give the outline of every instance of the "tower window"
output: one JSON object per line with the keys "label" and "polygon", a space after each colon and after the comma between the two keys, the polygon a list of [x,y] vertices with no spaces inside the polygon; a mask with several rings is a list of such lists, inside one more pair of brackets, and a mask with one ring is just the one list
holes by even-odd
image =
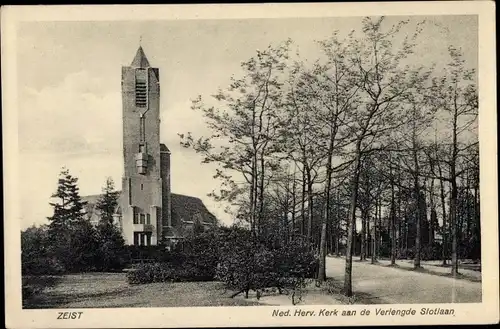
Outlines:
{"label": "tower window", "polygon": [[142,191],[144,187],[142,183],[141,185],[141,189]]}
{"label": "tower window", "polygon": [[140,224],[145,224],[145,214],[141,213],[140,216]]}
{"label": "tower window", "polygon": [[133,217],[133,223],[135,224],[139,224],[139,214],[137,212],[135,207],[134,206]]}
{"label": "tower window", "polygon": [[146,213],[146,224],[150,225],[151,224],[151,220],[149,212],[147,215]]}
{"label": "tower window", "polygon": [[145,123],[145,119],[144,115],[141,115],[140,118],[140,141],[142,146],[144,146],[146,138],[146,137],[145,128],[146,130]]}
{"label": "tower window", "polygon": [[136,100],[135,102],[137,107],[146,107],[147,105],[147,86],[146,81],[142,81],[138,79],[137,78],[135,85],[135,96]]}

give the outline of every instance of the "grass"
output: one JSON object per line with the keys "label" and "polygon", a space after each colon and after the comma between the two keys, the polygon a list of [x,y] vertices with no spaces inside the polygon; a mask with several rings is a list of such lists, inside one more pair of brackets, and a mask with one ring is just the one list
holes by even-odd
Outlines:
{"label": "grass", "polygon": [[[205,306],[244,306],[261,305],[257,302],[230,298],[233,292],[225,290],[221,282],[190,282],[168,283],[156,283],[140,285],[128,285],[124,273],[85,273],[83,274],[73,274],[56,277],[29,277],[23,278],[23,286],[36,288],[33,293],[23,296],[23,308],[32,309],[59,308],[107,308],[130,307],[182,307]],[[46,285],[45,289],[41,288]]]}

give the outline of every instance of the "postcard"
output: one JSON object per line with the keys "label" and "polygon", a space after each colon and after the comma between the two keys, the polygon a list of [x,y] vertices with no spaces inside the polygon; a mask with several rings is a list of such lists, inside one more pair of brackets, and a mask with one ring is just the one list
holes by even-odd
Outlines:
{"label": "postcard", "polygon": [[327,326],[401,324],[478,324],[499,322],[495,37],[494,3],[483,1],[437,2],[93,6],[7,6],[2,8],[2,71],[6,322],[7,328],[128,328],[262,326]]}

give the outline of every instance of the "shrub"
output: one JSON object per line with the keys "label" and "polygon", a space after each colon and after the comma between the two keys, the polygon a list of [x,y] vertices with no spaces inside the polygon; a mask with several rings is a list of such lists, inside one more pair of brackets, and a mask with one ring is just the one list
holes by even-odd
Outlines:
{"label": "shrub", "polygon": [[225,283],[228,288],[235,289],[240,292],[252,290],[261,290],[267,288],[276,287],[279,291],[286,290],[294,291],[303,286],[306,279],[315,277],[318,266],[318,260],[312,251],[311,245],[302,238],[298,237],[283,245],[272,243],[264,239],[260,240],[254,236],[247,230],[233,227],[205,232],[186,240],[171,252],[157,248],[141,249],[129,248],[129,252],[139,259],[148,259],[152,261],[135,265],[135,269],[127,274],[127,279],[130,284],[140,284],[156,282],[203,281],[218,279]]}
{"label": "shrub", "polygon": [[414,252],[413,248],[408,248],[404,249],[401,249],[399,252],[399,259],[413,259],[414,257]]}
{"label": "shrub", "polygon": [[23,275],[58,275],[62,274],[66,272],[64,265],[56,258],[49,256],[41,255],[33,257],[30,257],[23,255],[22,270]]}
{"label": "shrub", "polygon": [[127,272],[127,281],[131,284],[142,284],[158,282],[175,282],[198,281],[208,281],[213,280],[213,276],[205,272],[193,263],[188,263],[181,265],[176,265],[168,263],[145,263],[137,265],[132,271]]}
{"label": "shrub", "polygon": [[127,275],[129,283],[134,284],[157,282],[196,281],[205,281],[214,280],[217,265],[219,257],[219,239],[217,231],[211,230],[188,238],[176,246],[173,250],[169,251],[160,246],[150,247],[143,247],[131,246],[127,247],[128,257],[130,261],[141,259],[141,263],[136,265],[134,270]]}
{"label": "shrub", "polygon": [[434,242],[433,244],[427,245],[421,248],[421,259],[424,260],[434,260],[441,259],[442,257],[442,246],[440,243]]}
{"label": "shrub", "polygon": [[98,247],[95,265],[96,269],[100,271],[113,271],[122,270],[125,266],[127,262],[125,252],[125,242],[119,230],[112,224],[103,220],[98,225],[96,234]]}
{"label": "shrub", "polygon": [[32,226],[21,233],[21,250],[22,272],[23,275],[49,275],[53,274],[55,275],[64,273],[66,270],[62,262],[57,259],[51,252],[49,243],[47,227],[45,226],[36,227]]}
{"label": "shrub", "polygon": [[226,232],[219,251],[220,255],[217,271],[216,278],[224,282],[226,286],[248,295],[249,290],[257,290],[274,287],[279,290],[286,289],[295,290],[303,286],[306,279],[314,276],[319,262],[312,251],[311,245],[302,239],[298,238],[280,246],[269,243],[265,240],[260,240],[253,236],[246,230],[234,228]]}
{"label": "shrub", "polygon": [[36,296],[42,292],[48,287],[53,286],[59,282],[60,277],[56,276],[44,275],[28,275],[22,277],[22,295],[23,303],[27,302],[30,298]]}

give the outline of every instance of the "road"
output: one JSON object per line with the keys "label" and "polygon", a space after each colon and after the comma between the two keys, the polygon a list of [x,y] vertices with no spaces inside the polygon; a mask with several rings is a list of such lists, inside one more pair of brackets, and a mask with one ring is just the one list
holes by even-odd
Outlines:
{"label": "road", "polygon": [[[358,294],[364,300],[368,303],[385,303],[389,304],[394,303],[408,304],[415,303],[464,303],[481,302],[481,283],[410,271],[378,265],[371,265],[370,262],[359,262],[353,259],[353,269],[352,273],[353,289],[354,294]],[[332,257],[327,257],[326,270],[327,276],[343,282],[344,278],[345,264],[345,259]]]}

